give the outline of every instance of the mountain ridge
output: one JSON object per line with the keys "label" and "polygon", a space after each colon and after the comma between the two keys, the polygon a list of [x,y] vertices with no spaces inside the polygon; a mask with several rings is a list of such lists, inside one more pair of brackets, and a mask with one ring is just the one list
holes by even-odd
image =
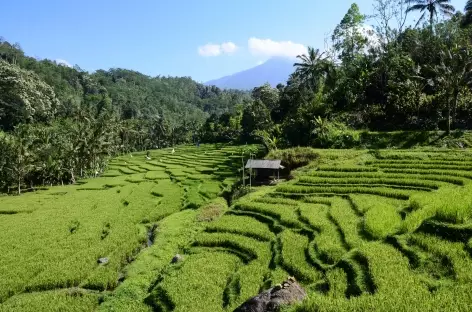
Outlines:
{"label": "mountain ridge", "polygon": [[239,72],[203,83],[206,85],[214,85],[223,89],[231,89],[250,90],[263,84],[268,83],[273,87],[280,83],[286,83],[290,75],[294,72],[293,66],[294,60],[286,58],[274,57],[261,64],[256,66]]}

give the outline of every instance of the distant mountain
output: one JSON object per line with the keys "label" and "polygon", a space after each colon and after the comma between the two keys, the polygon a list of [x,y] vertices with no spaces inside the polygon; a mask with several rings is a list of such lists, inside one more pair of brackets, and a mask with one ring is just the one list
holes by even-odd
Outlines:
{"label": "distant mountain", "polygon": [[280,83],[286,83],[290,74],[292,74],[294,70],[293,66],[294,60],[283,58],[272,58],[262,64],[247,70],[242,71],[228,76],[206,82],[205,85],[214,85],[220,88],[227,89],[232,89],[249,90],[262,85],[268,82],[273,87]]}

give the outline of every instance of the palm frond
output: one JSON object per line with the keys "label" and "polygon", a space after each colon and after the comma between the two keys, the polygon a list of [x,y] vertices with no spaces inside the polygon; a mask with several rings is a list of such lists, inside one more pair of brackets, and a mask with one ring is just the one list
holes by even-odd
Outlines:
{"label": "palm frond", "polygon": [[445,14],[451,15],[456,11],[455,7],[449,4],[441,3],[439,5],[441,9],[441,11]]}
{"label": "palm frond", "polygon": [[423,4],[416,4],[410,7],[405,11],[408,13],[414,11],[424,11],[427,7],[427,5]]}
{"label": "palm frond", "polygon": [[416,27],[423,21],[424,21],[426,13],[425,11],[418,20],[415,26]]}

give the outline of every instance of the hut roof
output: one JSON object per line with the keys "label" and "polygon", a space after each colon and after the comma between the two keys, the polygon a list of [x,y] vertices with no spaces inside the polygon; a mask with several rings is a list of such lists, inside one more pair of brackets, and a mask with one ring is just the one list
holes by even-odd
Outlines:
{"label": "hut roof", "polygon": [[260,160],[248,159],[247,163],[245,168],[250,169],[281,169],[285,168],[281,165],[281,160]]}

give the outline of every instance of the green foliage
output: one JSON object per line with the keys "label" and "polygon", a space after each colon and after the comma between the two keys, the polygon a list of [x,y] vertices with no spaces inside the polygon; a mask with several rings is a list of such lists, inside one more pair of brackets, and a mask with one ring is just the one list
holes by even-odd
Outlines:
{"label": "green foliage", "polygon": [[456,223],[464,223],[472,217],[472,207],[469,203],[470,193],[470,187],[469,184],[462,188],[452,187],[442,188],[438,191],[428,196],[417,194],[411,198],[411,204],[414,210],[405,220],[404,227],[409,231],[416,229],[425,220],[429,218],[436,218],[444,221]]}
{"label": "green foliage", "polygon": [[314,121],[315,125],[315,129],[313,131],[315,138],[314,142],[315,146],[319,147],[328,148],[351,148],[359,145],[360,139],[359,132],[350,129],[344,124],[340,122],[333,121],[329,121],[320,117],[316,117]]}
{"label": "green foliage", "polygon": [[271,111],[275,110],[277,108],[279,101],[279,91],[276,89],[271,87],[270,84],[264,84],[263,86],[254,88],[252,92],[252,96],[254,100],[259,100]]}
{"label": "green foliage", "polygon": [[282,164],[290,170],[307,165],[311,162],[315,160],[319,157],[318,153],[313,149],[306,147],[307,148],[301,147],[296,148],[280,150],[271,150],[265,159],[278,159],[282,160]]}
{"label": "green foliage", "polygon": [[257,99],[245,107],[241,119],[242,135],[241,139],[245,142],[249,142],[253,141],[253,133],[258,130],[262,130],[271,129],[272,125],[272,119],[271,121],[270,110],[266,106],[261,100]]}
{"label": "green foliage", "polygon": [[[368,16],[361,12],[358,5],[354,3],[335,29],[324,53],[314,47],[308,47],[306,54],[299,55],[292,74],[284,87],[280,84],[275,90],[266,85],[254,89],[251,100],[246,103],[243,115],[239,112],[226,116],[219,124],[215,118],[213,128],[222,130],[214,133],[228,133],[227,120],[241,120],[241,128],[233,127],[231,141],[249,142],[255,133],[270,149],[301,146],[331,147],[336,148],[366,147],[379,148],[396,147],[407,148],[417,145],[433,144],[437,146],[463,147],[470,145],[467,138],[460,138],[450,131],[454,129],[470,129],[471,111],[470,73],[471,69],[470,40],[472,28],[464,27],[464,20],[470,19],[470,6],[465,9],[469,12],[465,17],[460,13],[452,15],[454,11],[448,0],[424,1],[409,1],[375,0],[373,16],[378,24],[372,29],[364,25]],[[409,13],[418,10],[421,14],[418,23],[428,16],[431,24],[413,28],[408,25]],[[451,18],[436,22],[435,18],[439,13]]]}
{"label": "green foliage", "polygon": [[21,69],[14,65],[12,65],[0,60],[0,123],[4,130],[12,130],[14,126],[20,123],[43,122],[51,120],[56,113],[59,103],[52,88],[43,81],[33,72]]}
{"label": "green foliage", "polygon": [[[285,182],[276,187],[262,187],[238,200],[220,219],[207,223],[205,235],[197,237],[189,252],[190,257],[194,252],[210,254],[224,252],[237,256],[242,262],[241,267],[228,276],[221,304],[229,309],[251,295],[238,295],[238,289],[244,286],[242,270],[250,267],[258,272],[258,284],[265,289],[284,279],[283,274],[294,275],[308,290],[310,297],[291,310],[302,311],[325,310],[329,311],[374,310],[380,306],[387,311],[444,307],[444,300],[458,309],[464,306],[460,300],[471,301],[463,286],[469,284],[471,262],[469,252],[471,229],[468,215],[467,196],[470,191],[468,178],[456,179],[455,173],[465,173],[460,171],[406,169],[398,172],[386,172],[374,167],[380,163],[396,163],[408,166],[416,163],[441,168],[445,162],[466,166],[470,160],[469,151],[427,150],[380,150],[375,152],[350,150],[337,151],[314,150],[318,157],[311,167],[324,163],[318,170],[299,170],[296,181]],[[258,252],[267,248],[270,240],[272,258],[269,264],[255,262],[259,257]],[[308,196],[298,192],[306,191],[296,183],[314,184],[306,188]],[[259,238],[260,247],[252,248],[256,241],[250,243],[245,240]],[[452,303],[451,295],[461,299]],[[398,187],[409,187],[417,189],[398,189]],[[384,187],[365,187],[380,184]],[[208,263],[203,270],[214,265]]]}
{"label": "green foliage", "polygon": [[358,55],[359,55],[367,43],[367,38],[361,32],[361,28],[365,20],[365,16],[361,14],[358,5],[353,3],[346,14],[343,18],[340,23],[335,29],[332,38],[336,51],[340,54],[339,58],[345,63],[348,64]]}
{"label": "green foliage", "polygon": [[331,70],[330,63],[324,57],[324,53],[320,53],[320,51],[311,47],[308,47],[308,54],[298,55],[297,58],[301,60],[293,65],[296,67],[295,75],[300,78],[304,86],[314,91],[319,91],[323,84],[323,79],[324,75],[329,75]]}

